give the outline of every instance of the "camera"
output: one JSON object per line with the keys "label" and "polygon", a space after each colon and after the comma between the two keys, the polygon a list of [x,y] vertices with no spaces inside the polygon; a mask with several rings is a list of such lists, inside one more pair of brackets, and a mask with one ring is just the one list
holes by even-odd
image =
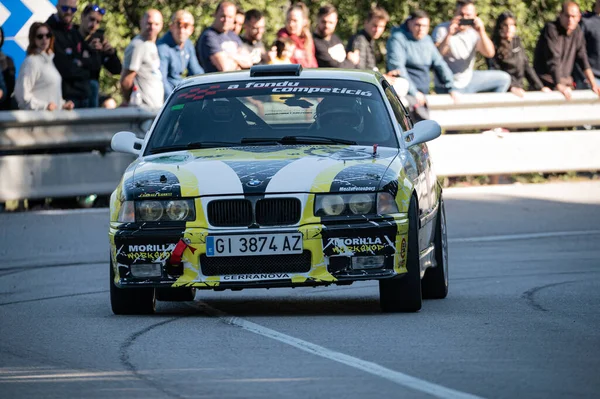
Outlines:
{"label": "camera", "polygon": [[474,19],[468,19],[462,18],[459,23],[459,25],[466,26],[473,26],[474,24]]}

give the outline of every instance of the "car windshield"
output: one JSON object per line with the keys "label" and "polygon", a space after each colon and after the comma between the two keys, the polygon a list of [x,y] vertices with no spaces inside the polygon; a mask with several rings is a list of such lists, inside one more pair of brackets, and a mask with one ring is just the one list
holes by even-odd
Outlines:
{"label": "car windshield", "polygon": [[171,98],[155,127],[146,150],[146,155],[168,151],[238,145],[281,145],[285,144],[378,145],[398,148],[398,143],[392,122],[378,88],[370,83],[344,80],[316,80],[275,78],[271,80],[253,80],[191,86],[178,90]]}

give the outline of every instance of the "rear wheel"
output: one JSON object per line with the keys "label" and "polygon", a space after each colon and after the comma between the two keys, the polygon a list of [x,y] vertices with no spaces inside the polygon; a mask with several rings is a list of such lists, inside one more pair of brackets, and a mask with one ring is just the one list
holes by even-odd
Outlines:
{"label": "rear wheel", "polygon": [[408,252],[407,253],[407,272],[403,277],[395,279],[379,280],[380,302],[380,306],[384,312],[415,312],[420,311],[422,304],[419,254],[418,231],[417,206],[416,200],[413,196],[410,203],[409,212]]}
{"label": "rear wheel", "polygon": [[155,289],[146,287],[142,288],[128,288],[130,289],[118,288],[113,281],[115,276],[111,258],[109,265],[110,269],[109,275],[110,277],[110,297],[112,310],[114,314],[119,315],[150,314],[154,314],[156,306]]}
{"label": "rear wheel", "polygon": [[424,277],[422,281],[423,298],[428,299],[442,299],[446,297],[448,293],[448,248],[446,224],[445,209],[443,199],[440,199],[439,212],[436,224],[435,237],[434,239],[436,267],[427,269]]}
{"label": "rear wheel", "polygon": [[175,288],[156,288],[156,299],[160,301],[193,301],[195,297],[196,292],[196,288],[190,287],[179,287]]}

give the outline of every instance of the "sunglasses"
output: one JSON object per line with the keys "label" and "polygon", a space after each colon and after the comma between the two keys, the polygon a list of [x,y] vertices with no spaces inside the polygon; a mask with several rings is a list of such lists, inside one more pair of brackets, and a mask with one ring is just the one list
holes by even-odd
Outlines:
{"label": "sunglasses", "polygon": [[61,8],[62,12],[66,13],[67,12],[71,11],[71,13],[75,13],[77,11],[77,7],[64,6],[64,4]]}
{"label": "sunglasses", "polygon": [[95,4],[90,5],[86,6],[83,13],[86,14],[93,11],[93,12],[97,12],[101,14],[101,15],[105,15],[106,11],[106,9],[104,8],[102,8]]}
{"label": "sunglasses", "polygon": [[36,33],[36,38],[40,40],[44,38],[50,39],[52,37],[52,33],[51,32],[44,34],[43,33],[37,34]]}

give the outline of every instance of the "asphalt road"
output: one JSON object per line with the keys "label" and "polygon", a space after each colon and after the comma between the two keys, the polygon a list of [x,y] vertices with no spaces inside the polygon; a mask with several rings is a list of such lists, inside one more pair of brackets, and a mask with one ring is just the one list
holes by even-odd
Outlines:
{"label": "asphalt road", "polygon": [[450,243],[450,294],[446,300],[426,301],[418,314],[382,314],[379,309],[377,283],[368,282],[345,287],[199,292],[194,303],[159,303],[158,315],[148,317],[116,317],[111,312],[108,298],[106,210],[0,214],[0,374],[0,397],[89,398],[140,397],[149,398],[271,398],[289,397],[396,398],[596,398],[600,388],[600,182],[446,190]]}

